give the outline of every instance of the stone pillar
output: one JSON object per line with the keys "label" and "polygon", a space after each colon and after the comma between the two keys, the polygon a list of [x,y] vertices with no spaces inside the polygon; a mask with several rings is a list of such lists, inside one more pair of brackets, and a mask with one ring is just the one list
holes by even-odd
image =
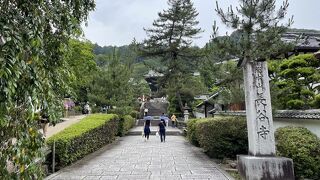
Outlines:
{"label": "stone pillar", "polygon": [[245,89],[246,111],[247,123],[248,129],[249,151],[249,155],[260,156],[258,155],[267,156],[271,156],[275,155],[275,143],[273,125],[272,113],[270,93],[269,86],[269,80],[266,62],[248,62],[244,68],[244,83]]}
{"label": "stone pillar", "polygon": [[244,81],[245,89],[246,111],[248,133],[249,151],[249,156],[238,156],[238,166],[241,176],[248,180],[264,179],[277,180],[294,179],[293,168],[293,163],[291,159],[285,158],[275,157],[276,150],[275,149],[275,143],[273,123],[269,82],[267,63],[266,61],[256,62],[257,61],[252,62],[248,61],[244,66]]}

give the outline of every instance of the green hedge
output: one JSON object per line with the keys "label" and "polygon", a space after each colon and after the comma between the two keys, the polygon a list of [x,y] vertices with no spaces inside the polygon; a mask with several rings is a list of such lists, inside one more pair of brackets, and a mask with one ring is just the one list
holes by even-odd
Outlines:
{"label": "green hedge", "polygon": [[285,128],[280,128],[276,131],[275,135],[277,142],[276,146],[277,148],[277,152],[279,156],[287,157],[293,159],[294,164],[294,168],[295,174],[297,179],[311,178],[312,179],[320,179],[320,141],[318,137],[310,132],[308,129],[300,127],[283,127]]}
{"label": "green hedge", "polygon": [[197,124],[197,122],[199,122],[204,119],[192,119],[187,122],[187,137],[190,142],[194,145],[199,147],[200,146],[199,143],[198,135],[196,130]]}
{"label": "green hedge", "polygon": [[134,118],[129,115],[127,115],[122,118],[120,118],[120,121],[118,131],[118,135],[121,136],[122,136],[128,133],[129,129],[131,129],[135,124],[135,118]]}
{"label": "green hedge", "polygon": [[67,128],[55,135],[51,137],[47,140],[47,143],[51,148],[54,140],[55,141],[56,149],[56,161],[58,168],[60,168],[70,164],[90,153],[113,141],[115,137],[118,132],[119,119],[117,115],[109,114],[93,114],[86,117],[79,122]]}
{"label": "green hedge", "polygon": [[237,154],[248,154],[248,143],[247,132],[246,119],[239,117],[220,117],[216,118],[201,119],[189,120],[187,128],[188,138],[193,144],[200,145],[206,152],[210,157],[219,158],[219,159],[226,158],[236,158]]}

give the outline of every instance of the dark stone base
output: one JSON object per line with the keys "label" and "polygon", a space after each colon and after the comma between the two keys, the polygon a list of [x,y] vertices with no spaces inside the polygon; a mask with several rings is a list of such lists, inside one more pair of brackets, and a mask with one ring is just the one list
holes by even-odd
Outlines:
{"label": "dark stone base", "polygon": [[253,156],[239,155],[237,156],[238,164],[238,169],[242,178],[246,179],[247,180],[294,180],[294,172],[293,163],[292,159],[280,157],[263,157]]}

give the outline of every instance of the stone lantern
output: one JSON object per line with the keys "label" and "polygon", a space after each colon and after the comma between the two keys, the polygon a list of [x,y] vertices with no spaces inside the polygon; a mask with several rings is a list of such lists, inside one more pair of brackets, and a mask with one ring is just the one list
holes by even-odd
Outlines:
{"label": "stone lantern", "polygon": [[187,106],[187,102],[184,107],[184,121],[187,122],[189,118],[189,113],[190,115],[189,110],[191,110],[191,108]]}

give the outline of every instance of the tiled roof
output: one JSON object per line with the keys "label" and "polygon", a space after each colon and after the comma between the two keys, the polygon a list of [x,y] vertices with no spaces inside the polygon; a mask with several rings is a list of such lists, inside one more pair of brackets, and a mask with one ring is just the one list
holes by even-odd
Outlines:
{"label": "tiled roof", "polygon": [[316,119],[320,120],[320,109],[315,109],[313,110],[278,110],[274,116],[277,118],[285,118],[302,119]]}
{"label": "tiled roof", "polygon": [[302,49],[309,48],[320,49],[320,41],[319,34],[309,33],[301,33],[295,32],[291,33],[289,32],[283,35],[282,36],[282,40],[286,42],[290,42],[295,44],[296,45],[296,49]]}
{"label": "tiled roof", "polygon": [[246,116],[246,111],[216,111],[217,112],[214,114],[218,115],[216,114],[220,115],[224,115],[235,116]]}
{"label": "tiled roof", "polygon": [[[320,120],[320,109],[315,109],[311,110],[277,110],[275,114],[274,115],[275,118],[279,118],[294,119],[309,119]],[[214,114],[228,115],[235,116],[245,116],[247,112],[243,111],[219,111]]]}

